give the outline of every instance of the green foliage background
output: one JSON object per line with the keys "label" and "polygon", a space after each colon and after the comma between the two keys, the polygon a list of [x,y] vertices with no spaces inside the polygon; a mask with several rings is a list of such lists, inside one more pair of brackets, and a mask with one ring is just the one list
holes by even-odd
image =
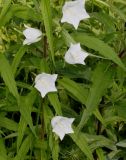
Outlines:
{"label": "green foliage background", "polygon": [[[65,0],[0,0],[0,90],[0,160],[90,160],[126,160],[126,80],[126,4],[126,0],[90,0],[86,1],[86,8],[91,18],[81,22],[77,31],[70,25],[66,23],[61,24],[62,10]],[[57,87],[59,92],[53,93],[49,93],[43,100],[34,86],[34,82],[35,76],[41,72],[54,73],[58,73]],[[55,115],[62,115],[68,117],[74,117],[75,121],[73,126],[75,134],[66,135],[63,141],[60,141],[57,136],[52,133],[50,122]],[[92,54],[86,60],[86,65],[69,65],[64,62],[64,55],[70,44],[70,43],[80,42],[82,48]],[[22,31],[25,29],[24,24],[40,29],[43,33],[43,39],[39,42],[26,47],[22,45],[24,38]]]}

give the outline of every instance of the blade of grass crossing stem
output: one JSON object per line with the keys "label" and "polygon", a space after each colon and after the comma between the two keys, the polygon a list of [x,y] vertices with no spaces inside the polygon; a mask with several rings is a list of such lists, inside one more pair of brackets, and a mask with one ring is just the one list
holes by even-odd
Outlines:
{"label": "blade of grass crossing stem", "polygon": [[8,118],[4,117],[0,115],[0,127],[2,127],[12,131],[17,131],[18,129],[18,123],[15,122],[15,121]]}
{"label": "blade of grass crossing stem", "polygon": [[54,140],[53,139],[54,143],[52,144],[54,144],[52,152],[52,156],[53,160],[58,160],[59,154],[59,145],[58,141]]}
{"label": "blade of grass crossing stem", "polygon": [[63,29],[62,31],[62,35],[65,42],[68,47],[69,47],[71,43],[73,44],[77,43],[76,42],[73,38],[68,32],[67,30]]}
{"label": "blade of grass crossing stem", "polygon": [[[11,4],[11,1],[13,0],[4,0],[2,1],[3,7],[0,14],[0,22],[3,22],[2,21],[2,19],[7,17],[4,15],[6,14]],[[0,24],[0,28],[2,26],[1,23]]]}
{"label": "blade of grass crossing stem", "polygon": [[51,149],[52,155],[53,160],[58,160],[59,154],[59,145],[58,140],[54,139],[52,132],[49,134],[49,145]]}
{"label": "blade of grass crossing stem", "polygon": [[105,125],[104,119],[103,118],[99,110],[98,111],[98,107],[94,112],[95,117],[104,125]]}
{"label": "blade of grass crossing stem", "polygon": [[42,15],[43,17],[45,28],[46,33],[50,49],[51,53],[51,57],[54,64],[54,48],[53,39],[52,26],[52,22],[51,11],[50,0],[41,0],[40,4],[41,10]]}
{"label": "blade of grass crossing stem", "polygon": [[47,133],[48,131],[49,139],[49,146],[51,150],[52,154],[52,156],[53,160],[58,160],[59,154],[59,145],[58,140],[55,139],[53,134],[52,131],[51,127],[50,130],[48,126],[50,126],[50,121],[54,115],[53,114],[51,110],[45,101],[44,105],[44,109],[43,107],[44,111],[44,117],[45,129]]}
{"label": "blade of grass crossing stem", "polygon": [[26,48],[26,46],[23,46],[23,48],[22,46],[16,54],[13,60],[12,65],[12,69],[13,75],[15,75],[17,68],[21,60],[21,59],[23,56],[25,52]]}
{"label": "blade of grass crossing stem", "polygon": [[48,126],[50,125],[50,121],[53,117],[53,115],[52,110],[51,110],[46,102],[45,101],[43,105],[45,106],[43,108],[44,118],[45,130],[48,131],[49,130]]}
{"label": "blade of grass crossing stem", "polygon": [[18,127],[18,131],[17,144],[17,151],[18,151],[23,139],[24,133],[25,135],[25,130],[27,126],[27,122],[25,120],[23,116],[21,116],[20,121]]}
{"label": "blade of grass crossing stem", "polygon": [[110,139],[105,137],[102,135],[97,135],[87,134],[88,133],[84,134],[85,137],[89,144],[90,148],[92,151],[92,152],[98,148],[100,147],[102,147],[100,148],[105,147],[111,150],[116,150],[117,148],[115,144],[115,141],[111,140]]}
{"label": "blade of grass crossing stem", "polygon": [[54,108],[56,112],[58,115],[62,115],[61,105],[59,99],[58,100],[58,95],[55,93],[50,93],[49,95],[48,93],[48,98],[50,102]]}
{"label": "blade of grass crossing stem", "polygon": [[3,79],[6,85],[9,89],[9,90],[17,99],[18,101],[19,97],[16,84],[13,73],[12,72],[11,66],[10,65],[8,61],[3,54],[0,54],[0,72]]}
{"label": "blade of grass crossing stem", "polygon": [[81,132],[79,133],[78,134],[75,130],[74,133],[75,134],[70,134],[70,136],[72,139],[81,150],[88,158],[89,160],[93,160],[93,156],[90,148],[89,147],[85,137]]}
{"label": "blade of grass crossing stem", "polygon": [[112,5],[111,6],[111,10],[113,11],[118,15],[119,15],[122,20],[124,20],[125,23],[126,18],[126,14],[122,12],[122,10],[117,8],[116,6]]}
{"label": "blade of grass crossing stem", "polygon": [[101,148],[97,148],[99,149],[96,149],[96,154],[97,152],[98,158],[100,160],[106,160],[105,156],[104,155],[103,150]]}
{"label": "blade of grass crossing stem", "polygon": [[100,102],[103,95],[104,95],[105,91],[107,88],[111,83],[112,77],[112,72],[110,68],[109,70],[108,63],[102,63],[104,62],[100,63],[99,63],[95,69],[92,77],[92,83],[93,83],[90,89],[86,103],[86,108],[83,113],[82,116],[81,120],[78,127],[78,131],[83,128],[83,127],[88,120],[90,116],[91,116],[98,106]]}
{"label": "blade of grass crossing stem", "polygon": [[99,52],[99,54],[100,54],[105,57],[111,60],[118,65],[123,69],[126,71],[126,68],[118,56],[117,53],[114,52],[113,48],[112,48],[107,44],[103,41],[95,37],[86,35],[87,34],[81,33],[76,33],[72,35],[75,39],[76,41],[81,43],[81,44],[86,46],[87,47]]}
{"label": "blade of grass crossing stem", "polygon": [[19,103],[20,111],[21,113],[26,122],[29,126],[34,135],[36,136],[35,131],[33,127],[32,119],[31,114],[33,104],[36,98],[36,94],[37,95],[35,90],[33,89],[28,95],[23,97],[24,96],[20,97],[20,105]]}
{"label": "blade of grass crossing stem", "polygon": [[[28,6],[17,4],[12,4],[8,9],[5,15],[4,14],[4,19],[2,16],[2,21],[0,21],[0,27],[3,26],[4,26],[14,17],[15,17],[25,20],[30,20],[38,22],[41,22],[42,18],[42,17],[36,9],[36,11],[33,9],[28,7]],[[13,28],[18,32],[22,32],[21,31],[16,29],[17,28]]]}
{"label": "blade of grass crossing stem", "polygon": [[1,137],[0,142],[0,160],[7,160],[7,153],[5,145],[3,139]]}
{"label": "blade of grass crossing stem", "polygon": [[58,83],[62,86],[75,97],[83,104],[87,103],[86,102],[87,90],[86,90],[77,83],[69,79],[64,77],[64,78],[58,81]]}
{"label": "blade of grass crossing stem", "polygon": [[29,135],[24,139],[24,140],[17,154],[13,160],[24,160],[26,155],[30,148],[32,143],[33,136]]}

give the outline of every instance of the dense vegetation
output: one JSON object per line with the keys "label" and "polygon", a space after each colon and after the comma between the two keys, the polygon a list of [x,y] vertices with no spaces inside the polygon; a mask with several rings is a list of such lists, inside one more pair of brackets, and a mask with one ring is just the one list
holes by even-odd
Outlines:
{"label": "dense vegetation", "polygon": [[[87,0],[85,6],[86,10],[90,17],[84,20],[81,20],[77,29],[72,25],[68,23],[61,23],[62,14],[62,8],[67,0],[0,0],[0,160],[126,160],[126,37],[126,0]],[[35,87],[35,79],[37,75],[43,73],[58,74],[56,82],[57,91],[48,93],[43,98],[40,93]],[[62,141],[59,138],[52,130],[51,119],[57,115],[75,119],[72,125],[74,133],[65,135]],[[71,44],[80,43],[81,48],[89,54],[85,61],[85,65],[81,64],[70,64],[65,62],[64,57]],[[23,32],[26,28],[26,25],[38,29],[42,31],[42,37],[38,42],[27,45],[23,45],[24,37]]]}

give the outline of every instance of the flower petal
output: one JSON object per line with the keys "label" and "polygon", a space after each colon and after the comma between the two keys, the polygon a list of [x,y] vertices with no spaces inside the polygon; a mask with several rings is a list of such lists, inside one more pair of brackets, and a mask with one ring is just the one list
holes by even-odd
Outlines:
{"label": "flower petal", "polygon": [[65,135],[65,134],[74,133],[74,132],[71,126],[74,120],[74,118],[70,118],[59,116],[55,116],[51,121],[52,129],[53,127],[53,132],[54,132],[60,137],[61,141]]}
{"label": "flower petal", "polygon": [[24,36],[28,39],[35,39],[41,36],[42,34],[42,32],[38,29],[32,28],[28,28],[23,31]]}
{"label": "flower petal", "polygon": [[42,32],[38,29],[32,28],[25,25],[26,28],[23,32],[23,33],[26,38],[23,43],[23,45],[27,45],[25,44],[29,45],[33,43],[37,42],[41,40]]}
{"label": "flower petal", "polygon": [[63,131],[61,127],[60,129],[57,125],[53,130],[54,133],[56,133],[56,135],[60,137],[60,138],[62,141],[65,135],[64,131]]}
{"label": "flower petal", "polygon": [[57,88],[55,86],[55,82],[57,78],[58,75],[56,74],[51,74],[53,75],[49,74],[44,73],[37,75],[35,79],[35,88],[40,92],[42,97],[46,97],[44,96],[49,92],[53,92],[57,91]]}
{"label": "flower petal", "polygon": [[71,45],[67,52],[66,51],[65,57],[64,57],[66,62],[70,64],[81,64],[85,65],[85,61],[84,63],[85,58],[89,55],[87,52],[83,51],[82,50],[80,46],[80,43],[76,43],[78,44],[71,44]]}
{"label": "flower petal", "polygon": [[67,22],[71,24],[76,28],[74,29],[77,29],[80,22],[82,20],[90,17],[86,11],[84,7],[85,3],[85,1],[81,0],[74,0],[76,1],[65,2],[65,3],[62,9],[63,15],[62,19],[61,20],[62,24],[63,22]]}

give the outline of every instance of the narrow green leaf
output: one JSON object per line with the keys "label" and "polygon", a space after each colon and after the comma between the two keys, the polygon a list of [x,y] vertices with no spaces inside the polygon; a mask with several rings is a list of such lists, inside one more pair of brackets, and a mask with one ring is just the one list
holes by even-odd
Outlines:
{"label": "narrow green leaf", "polygon": [[126,148],[126,139],[125,139],[121,141],[116,144],[118,146]]}
{"label": "narrow green leaf", "polygon": [[55,93],[51,93],[47,95],[49,96],[48,97],[50,102],[53,106],[55,110],[58,115],[62,115],[61,105],[59,99],[58,100],[58,95]]}
{"label": "narrow green leaf", "polygon": [[56,141],[53,137],[52,140],[52,156],[53,160],[58,160],[59,154],[59,144],[57,139]]}
{"label": "narrow green leaf", "polygon": [[124,0],[114,0],[115,2],[124,4],[125,5],[126,5],[126,1]]}
{"label": "narrow green leaf", "polygon": [[[50,125],[51,120],[53,116],[53,114],[51,110],[45,101],[43,109],[44,113],[44,120],[46,132],[49,138],[49,146],[51,150],[52,155],[52,159],[54,160],[58,160],[59,154],[59,144],[58,140],[56,140],[53,136],[52,129]],[[53,98],[52,96],[51,98]],[[54,101],[53,103],[55,103]],[[49,155],[48,156],[49,158]]]}
{"label": "narrow green leaf", "polygon": [[45,127],[46,132],[48,132],[50,124],[50,120],[52,119],[53,115],[52,111],[51,110],[47,104],[46,101],[43,105],[44,121]]}
{"label": "narrow green leaf", "polygon": [[58,81],[58,83],[62,86],[75,97],[83,104],[87,103],[86,102],[87,96],[88,91],[82,87],[82,86],[75,82],[67,78],[64,78]]}
{"label": "narrow green leaf", "polygon": [[99,160],[106,160],[105,156],[104,155],[103,151],[100,147],[99,149],[96,149],[96,152],[98,156]]}
{"label": "narrow green leaf", "polygon": [[7,153],[5,145],[3,139],[1,137],[0,142],[0,160],[7,160]]}
{"label": "narrow green leaf", "polygon": [[95,0],[93,1],[96,6],[97,4],[97,6],[102,8],[105,7],[109,8],[109,4],[108,3],[101,0]]}
{"label": "narrow green leaf", "polygon": [[[18,4],[11,4],[10,6],[10,3],[8,9],[7,7],[7,12],[4,11],[4,14],[1,14],[4,15],[4,19],[3,16],[0,16],[3,18],[1,18],[2,20],[0,22],[0,27],[1,27],[7,24],[13,17],[17,17],[22,19],[25,20],[33,20],[39,22],[41,22],[42,19],[40,14],[33,9],[29,7]],[[8,6],[4,5],[7,6],[3,8],[5,8]]]}
{"label": "narrow green leaf", "polygon": [[79,132],[81,133],[78,133],[74,132],[74,134],[70,134],[70,136],[76,144],[81,150],[89,159],[89,160],[93,160],[93,158],[91,150],[89,147],[85,137],[83,133]]}
{"label": "narrow green leaf", "polygon": [[18,130],[18,123],[17,123],[14,121],[8,118],[1,116],[0,117],[0,127],[3,127],[9,130],[16,131]]}
{"label": "narrow green leaf", "polygon": [[117,122],[121,122],[126,120],[126,119],[123,118],[118,116],[112,116],[110,117],[106,117],[108,118],[104,119],[105,123],[106,126],[113,123]]}
{"label": "narrow green leaf", "polygon": [[32,119],[31,114],[33,104],[36,98],[36,94],[37,96],[36,91],[36,90],[33,89],[28,95],[23,97],[24,96],[20,97],[20,100],[19,105],[20,111],[21,113],[26,122],[27,123],[34,134],[34,136],[35,134],[36,136],[35,131],[33,127]]}
{"label": "narrow green leaf", "polygon": [[65,42],[68,47],[69,47],[72,42],[73,44],[77,42],[73,39],[73,38],[68,32],[67,30],[63,29],[62,31],[62,35]]}
{"label": "narrow green leaf", "polygon": [[10,9],[11,12],[12,10],[12,16],[15,17],[13,16],[20,18],[24,20],[30,20],[34,21],[41,22],[42,19],[40,13],[36,10],[30,7],[18,4],[13,4]]}
{"label": "narrow green leaf", "polygon": [[14,79],[14,75],[13,75],[11,67],[9,63],[3,54],[0,54],[0,72],[3,79],[5,83],[9,89],[12,94],[18,99],[19,97],[17,89],[15,80]]}
{"label": "narrow green leaf", "polygon": [[25,52],[26,48],[26,46],[23,46],[23,48],[22,46],[16,54],[13,60],[12,65],[12,69],[13,75],[15,75],[17,68],[21,60],[21,59],[23,56]]}
{"label": "narrow green leaf", "polygon": [[105,147],[111,150],[116,150],[117,148],[116,149],[115,141],[110,140],[110,139],[105,137],[101,135],[94,135],[88,134],[84,134],[87,141],[90,145],[91,150],[94,151],[98,148],[103,147]]}
{"label": "narrow green leaf", "polygon": [[80,123],[78,127],[79,127],[79,129],[83,128],[83,127],[89,118],[98,106],[104,93],[107,88],[111,83],[110,83],[112,79],[112,73],[110,69],[109,71],[108,62],[107,64],[102,62],[103,63],[99,63],[94,71],[92,78],[92,82],[93,84],[90,89],[88,97],[86,103],[86,108],[83,113]]}
{"label": "narrow green leaf", "polygon": [[50,49],[51,53],[51,56],[54,64],[54,48],[53,37],[52,26],[52,22],[51,11],[50,0],[41,0],[40,4],[41,12],[43,17],[45,28],[46,33]]}
{"label": "narrow green leaf", "polygon": [[126,19],[126,14],[122,12],[122,10],[117,7],[113,5],[111,5],[111,10],[117,14],[123,21],[124,19],[124,23]]}
{"label": "narrow green leaf", "polygon": [[[122,149],[119,149],[115,150],[111,152],[108,154],[108,158],[111,160],[115,159],[115,160],[119,158],[121,158],[122,153],[124,155],[125,155],[125,151],[120,150]],[[119,157],[119,155],[120,155],[120,156]]]}
{"label": "narrow green leaf", "polygon": [[104,123],[105,123],[103,118],[101,114],[98,109],[98,107],[94,112],[94,114],[100,122],[104,125]]}
{"label": "narrow green leaf", "polygon": [[88,47],[89,48],[94,49],[92,50],[98,51],[98,53],[107,58],[111,60],[118,65],[123,69],[126,70],[125,66],[124,65],[118,56],[110,46],[101,40],[95,37],[86,35],[87,34],[81,33],[77,33],[73,34],[73,36],[77,42],[79,42],[84,45]]}
{"label": "narrow green leaf", "polygon": [[126,119],[126,113],[125,115],[126,111],[126,99],[122,99],[122,100],[118,102],[115,106],[115,108],[118,114],[118,116],[123,118]]}
{"label": "narrow green leaf", "polygon": [[51,130],[49,132],[49,144],[52,154],[52,156],[53,160],[58,160],[59,154],[59,145],[58,140],[56,140],[53,136],[53,134]]}
{"label": "narrow green leaf", "polygon": [[19,150],[19,148],[22,142],[23,138],[27,125],[27,124],[23,116],[21,116],[20,121],[18,127],[18,131],[17,144],[17,150]]}
{"label": "narrow green leaf", "polygon": [[0,25],[1,27],[1,22],[2,22],[4,18],[7,18],[5,16],[8,11],[8,10],[11,5],[11,1],[13,0],[3,0],[2,3],[3,3],[3,7],[0,14]]}
{"label": "narrow green leaf", "polygon": [[26,155],[29,150],[31,146],[33,137],[30,135],[28,135],[24,140],[17,154],[13,160],[24,160]]}
{"label": "narrow green leaf", "polygon": [[114,18],[113,18],[109,15],[107,13],[99,12],[101,13],[97,12],[99,13],[95,12],[97,13],[93,13],[93,15],[97,20],[98,18],[98,22],[99,20],[103,25],[104,23],[104,29],[105,27],[106,31],[111,33],[116,31],[115,24],[114,26],[115,21]]}

